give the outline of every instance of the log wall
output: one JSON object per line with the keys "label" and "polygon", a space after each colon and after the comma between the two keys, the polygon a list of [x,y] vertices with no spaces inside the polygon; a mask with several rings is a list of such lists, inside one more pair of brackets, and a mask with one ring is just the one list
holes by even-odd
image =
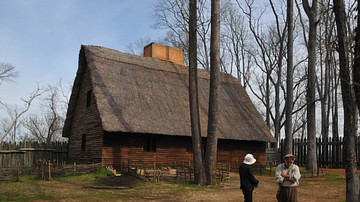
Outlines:
{"label": "log wall", "polygon": [[[101,157],[103,133],[101,122],[94,95],[93,90],[90,79],[90,72],[85,60],[83,61],[79,61],[79,65],[83,68],[79,68],[79,71],[86,71],[83,75],[82,79],[80,79],[80,84],[73,84],[76,85],[81,85],[79,92],[73,92],[73,96],[78,93],[79,94],[77,102],[75,111],[73,115],[73,119],[69,137],[68,163],[74,163],[72,162],[82,163],[101,163]],[[91,95],[90,106],[87,106],[87,96],[89,91],[91,91]],[[83,133],[86,137],[84,151],[81,146],[82,142]]]}
{"label": "log wall", "polygon": [[[112,166],[117,169],[121,169],[124,166],[128,166],[128,164],[140,166],[153,167],[155,162],[155,166],[193,166],[193,156],[191,152],[188,148],[191,146],[191,137],[170,136],[156,135],[150,135],[155,137],[156,141],[156,152],[150,152],[144,151],[144,145],[148,135],[125,134],[113,133],[104,136],[104,146],[102,152],[102,164],[105,166]],[[219,140],[218,155],[218,166],[229,168],[236,170],[242,162],[244,157],[248,153],[252,153],[257,160],[257,164],[266,165],[265,143],[257,142],[248,142],[224,140]]]}

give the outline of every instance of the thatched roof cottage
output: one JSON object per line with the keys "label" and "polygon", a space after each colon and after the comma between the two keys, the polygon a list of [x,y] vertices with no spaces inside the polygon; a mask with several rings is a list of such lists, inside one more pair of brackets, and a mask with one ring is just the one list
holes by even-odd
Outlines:
{"label": "thatched roof cottage", "polygon": [[[191,130],[188,87],[188,67],[184,66],[182,60],[183,55],[182,51],[152,43],[143,50],[146,57],[119,52],[115,50],[97,46],[82,46],[80,51],[78,68],[68,108],[67,115],[62,135],[69,138],[68,161],[81,163],[100,162],[104,165],[116,168],[129,162],[141,165],[151,165],[155,162],[159,165],[171,165],[192,162]],[[274,142],[272,135],[245,91],[238,80],[232,76],[222,73],[219,96],[219,116],[218,129],[219,133],[218,150],[218,163],[224,166],[236,166],[248,152],[252,152],[260,164],[265,164],[265,154],[266,142]],[[199,69],[198,74],[201,127],[202,138],[206,139],[207,132],[209,88],[209,71]]]}

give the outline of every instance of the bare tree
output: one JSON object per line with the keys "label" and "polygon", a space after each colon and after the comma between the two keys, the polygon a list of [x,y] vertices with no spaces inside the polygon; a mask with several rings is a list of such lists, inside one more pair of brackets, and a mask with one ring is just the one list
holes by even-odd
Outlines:
{"label": "bare tree", "polygon": [[[258,88],[256,91],[253,86],[249,85],[249,88],[254,95],[261,101],[264,106],[265,114],[265,121],[269,127],[274,129],[274,133],[275,139],[279,140],[281,128],[283,127],[282,121],[285,114],[285,109],[283,101],[285,96],[285,90],[281,91],[283,87],[283,77],[282,73],[283,65],[286,54],[285,45],[286,29],[284,16],[282,12],[283,4],[279,2],[281,4],[276,4],[271,0],[269,2],[270,7],[275,20],[273,24],[267,24],[265,27],[261,22],[261,17],[264,11],[261,11],[259,16],[255,17],[254,12],[254,0],[245,0],[243,4],[238,0],[236,1],[239,7],[247,17],[250,31],[256,44],[256,45],[251,52],[254,63],[257,67],[257,72],[261,71],[261,75],[255,77]],[[260,73],[254,73],[254,75],[258,75]],[[256,69],[254,66],[252,69]]]}
{"label": "bare tree", "polygon": [[294,38],[293,34],[294,30],[293,13],[293,0],[287,0],[287,29],[288,33],[287,48],[287,71],[286,84],[287,88],[286,93],[287,91],[286,98],[286,114],[285,137],[285,153],[293,153],[292,150],[293,135],[292,131],[292,127],[293,99],[293,42]]}
{"label": "bare tree", "polygon": [[190,0],[189,5],[189,59],[189,95],[190,111],[192,138],[193,155],[194,163],[194,172],[196,185],[197,184],[201,186],[205,185],[205,175],[203,163],[203,158],[201,137],[201,133],[199,112],[198,91],[197,65],[197,27],[196,10],[197,0]]}
{"label": "bare tree", "polygon": [[281,103],[280,98],[280,89],[282,85],[282,70],[283,62],[285,55],[285,50],[284,45],[285,47],[286,26],[281,27],[280,17],[275,8],[275,6],[272,0],[269,0],[273,13],[274,17],[275,15],[276,28],[273,32],[277,34],[276,40],[274,43],[278,47],[277,51],[274,53],[278,52],[279,53],[275,55],[277,61],[276,76],[276,82],[272,81],[272,79],[270,80],[274,83],[275,91],[275,108],[274,127],[275,137],[278,139],[280,136],[281,125],[281,121],[283,114],[281,111],[280,107]]}
{"label": "bare tree", "polygon": [[[155,28],[164,29],[168,29],[167,35],[164,42],[175,47],[183,49],[185,57],[186,59],[188,54],[189,34],[188,26],[189,16],[189,11],[187,6],[189,0],[158,0],[158,1],[154,8]],[[209,5],[208,0],[197,1],[197,15],[198,27],[197,31],[198,37],[198,44],[197,48],[198,52],[198,62],[203,68],[208,69],[210,68],[209,55],[209,46],[210,22]]]}
{"label": "bare tree", "polygon": [[[236,0],[237,4],[242,11],[248,19],[249,28],[252,35],[257,46],[257,49],[252,52],[255,65],[265,76],[256,76],[256,83],[258,84],[260,92],[256,92],[251,85],[249,87],[252,93],[261,101],[264,106],[265,110],[265,121],[269,128],[271,128],[271,83],[270,79],[276,67],[276,60],[273,56],[268,44],[272,44],[271,43],[270,39],[277,36],[265,36],[261,30],[259,22],[263,11],[259,12],[261,13],[258,18],[254,19],[253,8],[254,0],[245,0],[246,9],[243,7],[243,3],[238,0]],[[269,35],[274,33],[269,31]]]}
{"label": "bare tree", "polygon": [[216,173],[217,155],[218,131],[217,127],[218,123],[218,91],[220,83],[220,0],[211,0],[211,32],[210,59],[211,63],[210,78],[210,93],[209,98],[208,121],[208,132],[207,137],[205,157],[206,184],[216,184]]}
{"label": "bare tree", "polygon": [[360,112],[360,3],[358,0],[357,3],[357,26],[355,32],[356,33],[355,40],[354,53],[355,57],[354,62],[353,73],[354,87],[357,104],[358,109]]}
{"label": "bare tree", "polygon": [[59,93],[61,89],[56,86],[49,85],[45,91],[46,95],[42,101],[42,107],[44,110],[41,114],[37,114],[29,115],[24,122],[24,126],[30,133],[34,137],[39,141],[49,143],[53,141],[61,140],[61,134],[63,125],[65,118],[65,108],[61,109],[62,105],[68,106],[66,102],[61,102]]}
{"label": "bare tree", "polygon": [[309,35],[307,44],[308,54],[308,66],[307,77],[308,81],[307,90],[307,130],[308,134],[307,145],[307,172],[309,173],[316,174],[317,170],[316,144],[316,120],[315,111],[316,107],[315,86],[316,73],[315,69],[316,65],[316,49],[317,43],[316,39],[317,35],[318,11],[318,4],[317,0],[313,0],[310,7],[308,0],[302,0],[303,7],[309,19]]}
{"label": "bare tree", "polygon": [[341,87],[343,103],[344,115],[344,147],[343,160],[345,165],[346,179],[346,201],[358,201],[359,197],[359,180],[357,171],[356,154],[356,149],[357,123],[357,117],[355,101],[355,96],[353,90],[350,72],[349,63],[348,46],[346,26],[345,22],[346,22],[345,8],[343,0],[334,0],[334,10],[336,23],[337,27],[338,41],[338,47],[340,67],[340,71]]}
{"label": "bare tree", "polygon": [[319,10],[321,14],[319,20],[318,48],[319,56],[319,67],[320,71],[318,72],[316,81],[317,91],[319,96],[321,111],[321,136],[323,137],[323,141],[327,141],[329,136],[330,120],[330,115],[333,102],[331,98],[331,79],[336,80],[336,74],[333,75],[332,70],[334,67],[334,62],[335,58],[333,58],[334,46],[333,46],[335,39],[335,19],[331,7],[330,0],[323,0],[319,2]]}
{"label": "bare tree", "polygon": [[139,55],[143,55],[144,47],[152,42],[150,38],[144,38],[139,40],[138,40],[132,43],[130,43],[125,47],[127,47],[127,51],[132,54]]}
{"label": "bare tree", "polygon": [[[1,142],[10,134],[13,129],[14,131],[14,127],[17,127],[17,123],[18,124],[21,117],[29,110],[31,106],[33,101],[37,98],[43,93],[41,89],[38,87],[35,91],[31,93],[28,99],[21,99],[24,103],[24,108],[19,112],[15,111],[14,116],[12,116],[10,122],[9,120],[9,125],[5,126],[3,134],[1,134],[0,142]],[[7,105],[1,102],[0,103],[0,104],[4,106],[8,111],[12,111],[10,107]]]}
{"label": "bare tree", "polygon": [[251,55],[249,52],[251,49],[251,45],[248,41],[249,37],[248,31],[246,28],[246,24],[245,19],[232,3],[229,1],[221,8],[225,10],[222,13],[222,22],[223,28],[221,32],[221,44],[224,48],[225,53],[226,52],[225,56],[221,57],[221,61],[222,65],[225,64],[225,68],[229,69],[228,73],[233,75],[233,69],[235,69],[237,77],[242,83],[245,90],[248,84],[249,86],[250,75]]}
{"label": "bare tree", "polygon": [[[0,104],[4,106],[7,110],[8,116],[9,114],[9,119],[5,119],[1,120],[1,126],[3,130],[3,134],[7,133],[12,138],[10,138],[12,142],[16,141],[17,128],[20,126],[20,122],[18,122],[16,118],[18,114],[18,110],[12,110],[6,105],[0,101]],[[14,78],[18,76],[18,72],[15,71],[15,66],[11,64],[7,63],[0,63],[0,85],[4,82],[12,82]],[[9,128],[12,124],[14,126],[13,127],[9,129]],[[15,120],[15,123],[12,122]],[[3,139],[6,137],[2,138]]]}
{"label": "bare tree", "polygon": [[5,81],[13,81],[12,79],[18,76],[18,72],[15,71],[15,66],[11,64],[7,63],[0,63],[0,85]]}
{"label": "bare tree", "polygon": [[[331,110],[332,114],[332,132],[333,138],[339,138],[338,119],[338,92],[339,78],[337,75],[337,67],[336,69],[337,64],[336,63],[332,65],[332,68],[330,73],[332,78],[331,81],[331,90],[332,88],[331,94],[331,98],[332,106]],[[334,55],[333,51],[332,53],[331,51],[331,55]]]}
{"label": "bare tree", "polygon": [[18,114],[19,113],[17,109],[13,109],[12,111],[9,109],[7,109],[8,118],[4,118],[0,121],[1,123],[1,128],[2,132],[0,133],[5,133],[9,126],[12,125],[14,120],[15,120],[14,126],[13,127],[9,132],[7,136],[2,140],[5,141],[16,142],[19,132],[20,134],[21,123],[23,123],[19,120],[18,122],[16,119],[16,117]]}

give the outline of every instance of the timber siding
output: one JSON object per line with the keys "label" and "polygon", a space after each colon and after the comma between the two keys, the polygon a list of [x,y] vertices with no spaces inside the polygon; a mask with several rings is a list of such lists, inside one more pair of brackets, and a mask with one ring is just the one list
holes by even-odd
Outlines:
{"label": "timber siding", "polygon": [[[144,144],[146,144],[147,138],[150,136],[141,134],[111,134],[110,136],[106,135],[105,138],[103,150],[103,159],[102,164],[108,166],[112,166],[118,169],[123,165],[127,165],[129,161],[133,165],[135,164],[144,166],[151,167],[156,163],[156,165],[168,166],[171,165],[179,165],[184,163],[188,164],[189,161],[192,162],[193,158],[191,153],[188,153],[186,148],[190,146],[191,138],[187,137],[174,137],[162,135],[155,135],[156,152],[150,151],[144,151]],[[155,137],[152,134],[151,137]]]}
{"label": "timber siding", "polygon": [[[71,133],[69,137],[69,141],[68,162],[70,163],[74,162],[85,163],[100,163],[102,158],[101,154],[103,129],[102,130],[101,122],[93,92],[92,84],[90,78],[90,73],[89,69],[85,60],[80,61],[85,68],[83,69],[82,78],[80,82],[80,87],[77,92],[79,96],[77,98],[76,108],[74,112],[73,121],[71,127]],[[85,151],[83,151],[81,146],[82,142],[82,135],[85,134],[86,138]],[[90,105],[91,106],[87,107],[87,93],[91,90],[91,98]]]}
{"label": "timber siding", "polygon": [[231,166],[232,170],[236,170],[240,165],[243,161],[246,154],[251,153],[252,153],[255,159],[257,160],[256,163],[265,166],[266,164],[266,152],[265,154],[266,147],[266,143],[264,142],[248,141],[250,142],[243,141],[225,140],[221,140],[221,138],[218,142],[218,161],[217,159],[218,166],[226,167]]}
{"label": "timber siding", "polygon": [[[113,134],[104,135],[103,157],[102,164],[106,166],[112,166],[117,169],[121,169],[121,166],[133,165],[151,167],[155,164],[159,166],[193,165],[193,155],[189,148],[191,145],[191,137],[176,137],[161,135],[156,135],[156,152],[148,152],[144,151],[144,142],[146,142],[148,135],[138,134]],[[229,168],[227,167],[231,166],[232,170],[236,170],[243,160],[244,156],[248,153],[252,153],[257,160],[257,164],[265,165],[266,161],[265,148],[265,143],[257,142],[245,142],[219,139],[218,144],[218,166]]]}

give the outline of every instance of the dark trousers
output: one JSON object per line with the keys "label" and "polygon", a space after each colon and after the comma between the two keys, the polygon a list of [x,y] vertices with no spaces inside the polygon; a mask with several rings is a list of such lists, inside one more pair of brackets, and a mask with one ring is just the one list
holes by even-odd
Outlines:
{"label": "dark trousers", "polygon": [[278,202],[297,202],[297,187],[280,187],[280,191],[278,197],[277,195]]}
{"label": "dark trousers", "polygon": [[244,195],[244,202],[252,202],[252,195],[253,191],[250,191],[242,190]]}

